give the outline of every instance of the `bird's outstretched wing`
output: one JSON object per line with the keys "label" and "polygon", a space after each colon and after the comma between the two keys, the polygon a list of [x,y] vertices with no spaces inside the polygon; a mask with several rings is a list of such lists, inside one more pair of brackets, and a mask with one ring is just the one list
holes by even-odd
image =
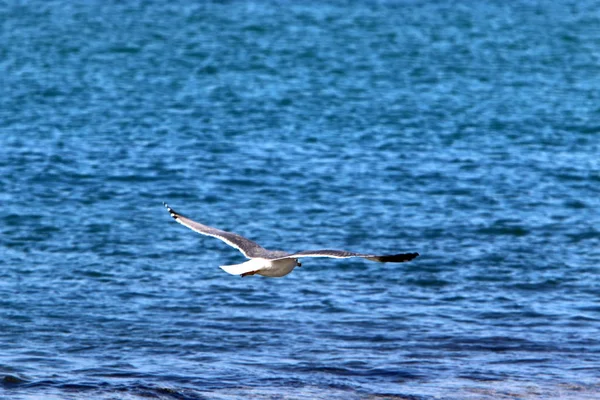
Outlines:
{"label": "bird's outstretched wing", "polygon": [[179,223],[203,235],[214,237],[221,240],[231,246],[239,250],[242,254],[248,258],[268,257],[272,252],[265,249],[256,243],[246,238],[234,233],[207,226],[192,220],[175,211],[165,203],[163,203],[172,217]]}
{"label": "bird's outstretched wing", "polygon": [[391,255],[376,255],[357,253],[340,250],[307,250],[309,251],[304,251],[293,253],[283,257],[276,258],[278,259],[312,257],[344,258],[349,258],[358,257],[377,262],[404,262],[409,261],[419,256],[419,253],[403,253]]}

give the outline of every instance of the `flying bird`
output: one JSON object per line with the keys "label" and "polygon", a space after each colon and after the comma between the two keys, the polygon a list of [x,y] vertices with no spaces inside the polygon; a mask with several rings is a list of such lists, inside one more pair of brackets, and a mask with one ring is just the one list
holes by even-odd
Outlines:
{"label": "flying bird", "polygon": [[348,258],[358,257],[377,262],[393,262],[397,263],[409,261],[417,257],[419,253],[403,253],[391,255],[375,255],[358,253],[341,250],[310,250],[291,253],[280,251],[267,250],[253,241],[234,233],[225,231],[199,223],[175,211],[165,203],[163,203],[172,217],[179,223],[201,234],[214,237],[239,250],[249,261],[240,264],[219,266],[226,272],[233,275],[245,276],[258,274],[267,277],[282,277],[288,274],[296,267],[301,267],[300,258],[309,257]]}

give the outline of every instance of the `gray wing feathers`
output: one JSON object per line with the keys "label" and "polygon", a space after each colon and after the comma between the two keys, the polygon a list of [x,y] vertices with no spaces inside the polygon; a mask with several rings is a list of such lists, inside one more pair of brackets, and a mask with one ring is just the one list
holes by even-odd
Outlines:
{"label": "gray wing feathers", "polygon": [[272,251],[265,249],[256,243],[246,238],[234,233],[225,231],[201,224],[186,217],[172,209],[165,203],[163,203],[173,218],[179,223],[201,234],[217,238],[231,246],[239,250],[248,258],[263,258],[273,260],[309,257],[348,258],[357,257],[364,258],[372,261],[383,262],[403,262],[411,260],[420,255],[417,253],[404,253],[389,255],[376,255],[357,253],[340,250],[331,250],[327,249],[303,251],[291,254],[281,251]]}
{"label": "gray wing feathers", "polygon": [[201,224],[186,217],[174,210],[165,203],[163,203],[173,218],[179,223],[201,234],[217,238],[231,246],[241,251],[247,258],[268,257],[270,252],[254,242],[235,233],[225,231]]}
{"label": "gray wing feathers", "polygon": [[347,258],[358,257],[367,259],[372,261],[383,262],[402,262],[409,261],[420,255],[417,253],[403,253],[391,255],[376,255],[357,253],[340,250],[328,250],[313,250],[297,252],[281,258],[321,257],[340,258]]}

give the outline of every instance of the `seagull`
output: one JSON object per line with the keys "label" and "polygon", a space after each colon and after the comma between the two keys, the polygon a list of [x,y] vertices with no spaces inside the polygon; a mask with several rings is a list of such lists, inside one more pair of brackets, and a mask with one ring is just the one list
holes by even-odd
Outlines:
{"label": "seagull", "polygon": [[243,277],[256,274],[268,277],[282,277],[290,273],[295,267],[303,265],[297,260],[306,257],[349,258],[358,257],[377,262],[393,262],[397,263],[409,261],[417,257],[420,253],[403,253],[391,255],[375,255],[358,253],[341,250],[310,250],[293,253],[275,250],[268,250],[253,241],[234,233],[225,231],[199,223],[179,213],[167,205],[163,203],[173,219],[177,222],[201,234],[216,238],[239,250],[249,261],[240,264],[219,266],[227,273]]}

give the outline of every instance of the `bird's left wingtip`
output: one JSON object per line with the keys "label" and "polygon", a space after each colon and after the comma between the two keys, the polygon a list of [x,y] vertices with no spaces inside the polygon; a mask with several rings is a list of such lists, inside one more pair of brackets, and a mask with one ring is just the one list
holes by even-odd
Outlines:
{"label": "bird's left wingtip", "polygon": [[392,255],[381,256],[375,261],[384,262],[406,262],[411,260],[419,256],[419,253],[415,252],[413,253],[404,253]]}

